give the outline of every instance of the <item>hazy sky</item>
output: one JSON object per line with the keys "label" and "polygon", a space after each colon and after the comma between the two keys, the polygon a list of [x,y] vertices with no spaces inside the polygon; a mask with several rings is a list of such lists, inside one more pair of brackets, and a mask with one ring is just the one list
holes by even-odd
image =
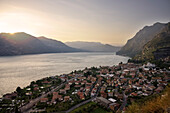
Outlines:
{"label": "hazy sky", "polygon": [[35,36],[44,36],[62,41],[95,41],[104,43],[117,44],[125,44],[127,40],[134,36],[137,31],[138,31],[146,25],[151,25],[156,22],[162,22],[164,23],[170,21],[170,0],[0,0],[0,32],[25,32],[31,34]]}

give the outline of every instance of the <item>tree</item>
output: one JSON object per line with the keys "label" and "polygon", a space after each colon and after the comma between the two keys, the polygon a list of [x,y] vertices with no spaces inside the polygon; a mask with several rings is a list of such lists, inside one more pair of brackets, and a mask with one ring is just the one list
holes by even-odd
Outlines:
{"label": "tree", "polygon": [[16,93],[21,93],[22,89],[18,86],[16,90],[18,92]]}
{"label": "tree", "polygon": [[18,106],[15,106],[15,113],[20,113],[18,110]]}
{"label": "tree", "polygon": [[143,69],[141,68],[139,68],[139,72],[143,72]]}
{"label": "tree", "polygon": [[153,82],[153,84],[156,88],[158,83],[157,81],[157,80]]}
{"label": "tree", "polygon": [[31,85],[34,85],[35,83],[35,81],[33,81],[32,80]]}

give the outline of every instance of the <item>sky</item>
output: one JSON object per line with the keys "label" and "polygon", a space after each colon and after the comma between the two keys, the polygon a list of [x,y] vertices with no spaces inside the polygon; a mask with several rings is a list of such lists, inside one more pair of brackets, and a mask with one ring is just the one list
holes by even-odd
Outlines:
{"label": "sky", "polygon": [[43,36],[65,42],[70,41],[81,41],[98,42],[116,45],[124,45],[128,39],[132,38],[140,29],[147,25],[151,25],[157,22],[166,23],[170,21],[170,0],[0,0],[0,32],[7,32],[11,33],[18,32],[25,32],[34,36]]}

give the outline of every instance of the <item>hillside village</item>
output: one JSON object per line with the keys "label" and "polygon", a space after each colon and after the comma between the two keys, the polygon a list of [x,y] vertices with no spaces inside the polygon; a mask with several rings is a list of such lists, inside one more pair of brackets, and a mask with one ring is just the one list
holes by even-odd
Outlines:
{"label": "hillside village", "polygon": [[41,80],[34,81],[28,86],[22,89],[18,87],[15,92],[3,95],[3,96],[0,100],[0,111],[3,112],[5,111],[10,112],[44,112],[44,111],[49,112],[58,112],[62,111],[67,113],[72,111],[80,106],[89,102],[94,102],[103,108],[113,112],[120,111],[125,111],[127,106],[134,101],[138,99],[144,98],[148,96],[161,93],[165,88],[168,84],[170,79],[170,71],[167,69],[161,69],[153,64],[149,63],[144,64],[124,63],[119,63],[119,65],[113,66],[105,66],[86,68],[83,70],[74,71],[69,74],[63,74],[59,76],[53,76],[41,79]]}

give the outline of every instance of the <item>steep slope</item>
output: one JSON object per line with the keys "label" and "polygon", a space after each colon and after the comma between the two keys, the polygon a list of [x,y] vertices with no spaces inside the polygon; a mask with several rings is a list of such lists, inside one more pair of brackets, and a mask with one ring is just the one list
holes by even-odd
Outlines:
{"label": "steep slope", "polygon": [[2,38],[1,37],[0,35],[0,56],[8,55],[19,54],[16,48],[9,43],[7,43],[9,42],[4,39]]}
{"label": "steep slope", "polygon": [[120,47],[113,46],[108,44],[104,44],[97,42],[87,42],[77,41],[75,42],[66,42],[66,46],[67,44],[68,46],[80,49],[87,51],[96,52],[115,52],[121,49],[120,48]]}
{"label": "steep slope", "polygon": [[160,33],[163,28],[166,28],[164,27],[168,24],[156,23],[152,26],[146,26],[135,35],[132,39],[128,40],[126,44],[124,44],[126,45],[122,47],[120,51],[117,52],[118,55],[123,55],[133,57],[137,54],[141,53],[143,46],[148,42],[153,39],[156,34]]}
{"label": "steep slope", "polygon": [[0,56],[17,55],[32,54],[49,53],[66,52],[74,52],[81,51],[70,47],[69,47],[63,43],[59,41],[49,39],[45,38],[38,38],[23,32],[20,32],[12,34],[6,33],[0,33]]}
{"label": "steep slope", "polygon": [[167,27],[166,27],[158,34],[150,41],[146,44],[144,46],[142,50],[142,53],[141,54],[136,56],[135,59],[142,60],[150,60],[154,59],[167,58],[165,57],[170,56],[170,23],[168,23]]}

